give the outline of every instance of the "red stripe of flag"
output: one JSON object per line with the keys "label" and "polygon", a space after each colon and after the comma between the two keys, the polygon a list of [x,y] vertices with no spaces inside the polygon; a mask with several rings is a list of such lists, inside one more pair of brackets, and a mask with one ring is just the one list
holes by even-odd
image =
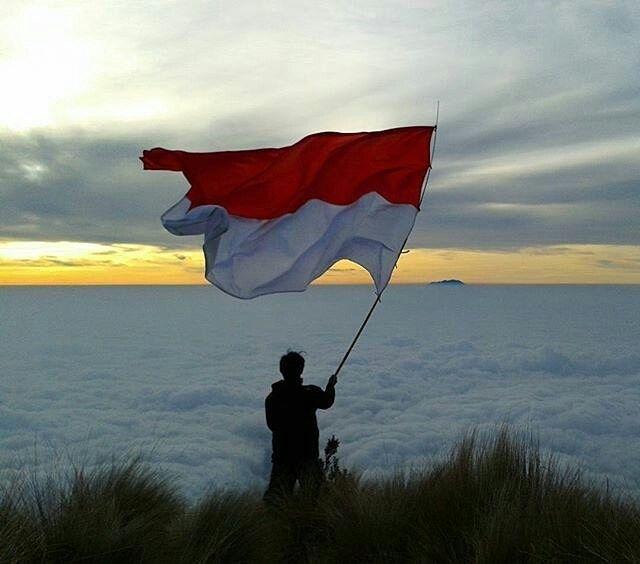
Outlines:
{"label": "red stripe of flag", "polygon": [[157,148],[144,151],[142,159],[144,169],[182,171],[191,185],[187,195],[192,207],[209,204],[219,205],[235,216],[259,219],[272,219],[295,211],[309,200],[318,199],[332,204],[345,205],[353,203],[366,193],[376,192],[392,203],[419,206],[420,192],[425,173],[430,164],[430,144],[434,128],[430,126],[414,126],[375,132],[353,133],[324,132],[311,135],[288,147],[251,150],[194,153]]}

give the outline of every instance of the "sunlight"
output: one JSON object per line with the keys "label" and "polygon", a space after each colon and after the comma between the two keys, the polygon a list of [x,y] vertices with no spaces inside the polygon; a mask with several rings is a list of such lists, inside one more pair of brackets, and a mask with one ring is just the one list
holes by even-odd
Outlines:
{"label": "sunlight", "polygon": [[0,260],[11,261],[31,261],[46,258],[65,259],[65,260],[81,258],[88,256],[92,254],[108,252],[112,246],[94,243],[59,241],[55,242],[39,241],[6,241],[0,243]]}
{"label": "sunlight", "polygon": [[171,249],[154,245],[111,243],[107,244],[69,241],[0,241],[0,284],[36,285],[97,284],[204,284],[202,251],[198,249]]}
{"label": "sunlight", "polygon": [[91,55],[89,47],[74,34],[74,19],[71,12],[33,4],[24,8],[17,16],[8,20],[1,30],[6,46],[5,53],[0,62],[0,74],[3,86],[0,90],[0,125],[17,132],[53,124],[56,120],[57,104],[84,91],[89,83],[91,67]]}

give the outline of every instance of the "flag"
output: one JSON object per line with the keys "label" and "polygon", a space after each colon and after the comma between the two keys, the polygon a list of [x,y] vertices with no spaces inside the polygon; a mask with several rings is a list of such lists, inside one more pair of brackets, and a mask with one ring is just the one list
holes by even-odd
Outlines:
{"label": "flag", "polygon": [[387,285],[399,254],[413,226],[419,207],[423,183],[430,164],[430,147],[434,126],[414,126],[374,132],[350,133],[325,132],[310,135],[288,147],[199,153],[157,148],[143,151],[142,162],[146,170],[181,171],[191,185],[186,195],[162,215],[162,223],[169,232],[178,235],[204,234],[205,276],[214,285],[231,295],[244,299],[277,292],[302,291],[340,259],[348,259],[362,266],[370,273],[379,293]]}

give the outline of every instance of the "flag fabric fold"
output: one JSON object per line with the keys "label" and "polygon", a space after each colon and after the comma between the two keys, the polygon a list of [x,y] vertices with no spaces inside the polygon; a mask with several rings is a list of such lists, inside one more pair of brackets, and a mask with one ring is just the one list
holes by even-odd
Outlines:
{"label": "flag fabric fold", "polygon": [[363,133],[320,133],[308,136],[291,146],[282,148],[196,153],[158,148],[143,152],[141,159],[146,170],[182,171],[191,186],[185,197],[162,215],[162,223],[167,230],[176,235],[204,234],[205,276],[210,282],[231,295],[244,299],[277,292],[302,291],[340,259],[348,259],[363,266],[371,275],[379,293],[387,283],[402,247],[412,228],[418,211],[423,182],[430,165],[430,144],[434,128],[424,126]]}

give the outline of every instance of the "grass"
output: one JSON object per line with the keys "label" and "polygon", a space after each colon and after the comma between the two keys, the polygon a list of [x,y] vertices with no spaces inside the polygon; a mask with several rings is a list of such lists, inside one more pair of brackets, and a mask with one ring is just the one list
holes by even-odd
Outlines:
{"label": "grass", "polygon": [[367,481],[338,467],[335,457],[325,464],[328,477],[317,503],[300,493],[265,508],[258,492],[211,492],[195,505],[186,505],[169,480],[137,460],[88,472],[76,468],[63,479],[30,480],[10,485],[0,492],[0,562],[202,562],[488,562],[640,562],[640,505],[586,482],[578,471],[560,465],[550,456],[542,457],[535,441],[502,429],[489,436],[468,435],[456,446],[446,460],[414,473]]}

